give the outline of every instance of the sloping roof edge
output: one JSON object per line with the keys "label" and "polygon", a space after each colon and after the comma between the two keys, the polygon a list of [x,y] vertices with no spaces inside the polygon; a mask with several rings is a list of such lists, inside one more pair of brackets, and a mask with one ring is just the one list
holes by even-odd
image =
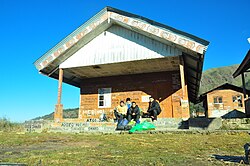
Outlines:
{"label": "sloping roof edge", "polygon": [[[40,57],[33,63],[39,71],[41,68],[39,67],[39,63],[40,63],[48,58],[48,56],[54,53],[54,55],[56,50],[58,53],[59,54],[65,51],[63,47],[62,46],[66,43],[72,40],[76,34],[78,34],[84,29],[92,22],[96,20],[99,16],[103,14],[107,11],[107,7],[100,11],[81,25],[75,30],[68,35],[59,42],[52,48],[50,49],[44,54]],[[68,43],[72,45],[74,44],[72,43]]]}
{"label": "sloping roof edge", "polygon": [[240,65],[233,74],[234,79],[235,78],[246,71],[250,68],[250,49],[249,49],[246,55]]}
{"label": "sloping roof edge", "polygon": [[168,26],[164,24],[154,21],[145,17],[134,14],[124,11],[120,10],[121,9],[116,9],[108,6],[107,8],[106,6],[107,10],[108,11],[118,13],[119,13],[125,16],[136,18],[140,20],[142,20],[152,25],[166,29],[173,32],[190,38],[191,39],[200,43],[207,46],[208,44],[209,46],[209,42],[206,40],[200,38],[191,34],[187,33],[183,31],[181,31],[170,26]]}

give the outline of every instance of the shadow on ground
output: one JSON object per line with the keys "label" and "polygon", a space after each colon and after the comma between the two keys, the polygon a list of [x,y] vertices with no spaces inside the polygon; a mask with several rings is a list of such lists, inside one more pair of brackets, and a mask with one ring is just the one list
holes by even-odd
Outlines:
{"label": "shadow on ground", "polygon": [[213,155],[213,159],[214,158],[218,160],[227,162],[240,163],[244,163],[244,157],[242,156],[235,156],[221,155]]}

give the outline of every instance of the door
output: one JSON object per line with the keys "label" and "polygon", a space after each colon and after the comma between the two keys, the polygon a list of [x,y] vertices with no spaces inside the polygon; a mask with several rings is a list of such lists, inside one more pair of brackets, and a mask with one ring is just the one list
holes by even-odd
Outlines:
{"label": "door", "polygon": [[166,82],[163,82],[155,84],[154,88],[155,98],[157,100],[161,103],[160,104],[162,111],[160,115],[159,114],[159,118],[169,118],[173,117],[172,106],[171,88]]}

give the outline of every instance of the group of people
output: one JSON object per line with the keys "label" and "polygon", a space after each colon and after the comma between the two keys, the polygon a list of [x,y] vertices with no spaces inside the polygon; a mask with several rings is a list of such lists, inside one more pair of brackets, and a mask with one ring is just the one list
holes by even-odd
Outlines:
{"label": "group of people", "polygon": [[[120,104],[115,108],[114,113],[116,119],[114,120],[118,121],[121,120],[125,118],[130,122],[132,120],[133,120],[137,123],[139,123],[139,121],[141,114],[140,110],[138,106],[134,100],[132,103],[130,98],[127,98],[126,100],[126,104],[124,101],[120,101]],[[157,120],[157,116],[161,113],[161,109],[159,104],[151,95],[149,98],[149,106],[147,111],[148,112],[143,114],[145,114],[153,120],[151,121],[153,121]]]}

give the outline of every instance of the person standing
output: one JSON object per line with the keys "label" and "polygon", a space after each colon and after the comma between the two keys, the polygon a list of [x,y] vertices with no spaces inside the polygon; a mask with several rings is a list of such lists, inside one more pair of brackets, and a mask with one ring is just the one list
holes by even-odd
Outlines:
{"label": "person standing", "polygon": [[157,116],[161,113],[161,109],[159,104],[151,95],[149,98],[150,102],[149,100],[149,106],[147,111],[150,116],[152,120],[152,121],[157,120]]}
{"label": "person standing", "polygon": [[127,98],[126,101],[127,108],[129,109],[131,106],[132,105],[131,100],[130,98]]}

